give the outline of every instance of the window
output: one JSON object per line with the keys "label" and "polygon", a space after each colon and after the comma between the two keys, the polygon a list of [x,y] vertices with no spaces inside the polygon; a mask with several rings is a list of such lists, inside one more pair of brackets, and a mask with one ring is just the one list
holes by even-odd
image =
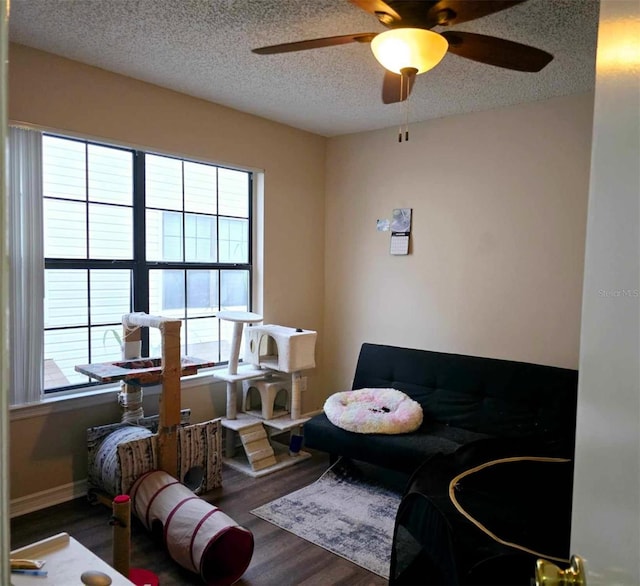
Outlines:
{"label": "window", "polygon": [[[214,315],[221,309],[251,310],[251,213],[252,173],[246,171],[57,136],[43,135],[43,226],[45,263],[44,340],[45,394],[92,383],[74,370],[75,365],[121,359],[121,316],[133,310],[182,319],[182,353],[218,362],[228,360],[230,332]],[[159,330],[143,328],[143,353],[159,357],[161,340]]]}

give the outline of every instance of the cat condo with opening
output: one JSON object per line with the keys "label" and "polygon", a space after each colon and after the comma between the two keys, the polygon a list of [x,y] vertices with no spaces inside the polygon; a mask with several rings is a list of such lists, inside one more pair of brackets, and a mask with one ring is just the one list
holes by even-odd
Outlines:
{"label": "cat condo with opening", "polygon": [[[301,415],[301,396],[306,384],[306,379],[301,372],[315,367],[315,346],[317,335],[315,331],[276,325],[254,325],[262,322],[262,316],[251,312],[225,311],[217,313],[219,318],[234,323],[228,368],[213,374],[227,383],[226,417],[222,419],[222,426],[226,429],[225,444],[225,463],[231,467],[255,477],[261,476],[296,463],[311,456],[299,449],[301,440],[300,428],[309,419]],[[286,432],[291,433],[289,446],[273,441],[273,437]],[[243,330],[245,337],[244,363],[238,364]],[[237,386],[242,383],[241,409],[238,413]],[[242,452],[236,453],[235,449],[238,437],[242,446]]]}

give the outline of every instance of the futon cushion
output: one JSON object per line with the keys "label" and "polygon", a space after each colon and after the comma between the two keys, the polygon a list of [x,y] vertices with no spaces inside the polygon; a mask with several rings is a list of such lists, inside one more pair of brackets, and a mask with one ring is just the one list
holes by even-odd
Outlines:
{"label": "futon cushion", "polygon": [[325,412],[314,417],[304,425],[304,443],[307,448],[323,450],[331,454],[341,455],[348,458],[370,462],[376,465],[404,472],[412,473],[427,458],[437,453],[452,453],[465,444],[490,437],[488,435],[449,426],[435,422],[429,422],[429,433],[419,431],[413,433],[388,435],[380,434],[360,434],[340,429],[329,421]]}

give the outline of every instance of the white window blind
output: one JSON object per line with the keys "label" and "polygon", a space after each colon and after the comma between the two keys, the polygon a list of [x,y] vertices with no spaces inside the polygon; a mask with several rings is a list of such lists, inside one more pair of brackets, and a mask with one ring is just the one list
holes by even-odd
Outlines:
{"label": "white window blind", "polygon": [[9,208],[10,302],[10,320],[11,362],[10,405],[34,403],[40,400],[43,387],[43,276],[44,264],[42,218],[43,214],[42,185],[42,135],[36,131],[11,127],[9,131]]}

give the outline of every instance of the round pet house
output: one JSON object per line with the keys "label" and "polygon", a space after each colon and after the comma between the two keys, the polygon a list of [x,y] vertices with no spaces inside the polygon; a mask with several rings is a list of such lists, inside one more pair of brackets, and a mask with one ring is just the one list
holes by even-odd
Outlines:
{"label": "round pet house", "polygon": [[[148,471],[154,464],[152,440],[153,433],[144,427],[132,426],[123,426],[106,436],[90,459],[89,477],[94,485],[109,495],[117,495],[127,491],[133,481],[141,474]],[[119,447],[126,443],[136,447],[125,461],[123,466],[123,460]],[[145,439],[148,441],[135,443],[133,441]],[[126,471],[123,476],[123,467]]]}

